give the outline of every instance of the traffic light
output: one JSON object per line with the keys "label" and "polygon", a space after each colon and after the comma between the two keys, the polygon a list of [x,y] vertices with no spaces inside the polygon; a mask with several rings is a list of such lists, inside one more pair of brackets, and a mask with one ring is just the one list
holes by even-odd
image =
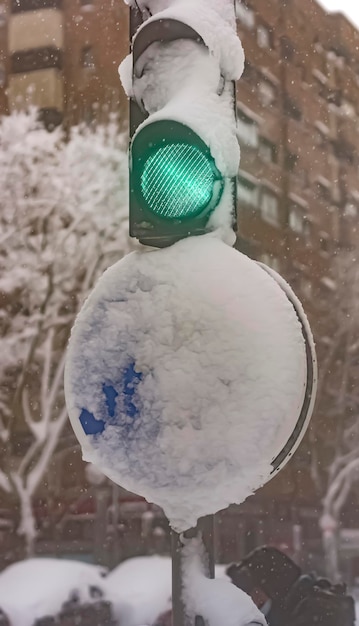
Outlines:
{"label": "traffic light", "polygon": [[146,2],[153,14],[136,3],[130,8],[130,37],[133,51],[120,70],[122,81],[130,99],[130,234],[144,244],[159,247],[165,247],[184,237],[203,234],[220,227],[235,228],[236,206],[236,177],[239,165],[239,148],[236,136],[235,82],[242,74],[244,59],[241,44],[236,34],[234,4],[233,0],[200,0],[193,5],[181,0],[156,13],[151,6],[159,3]]}

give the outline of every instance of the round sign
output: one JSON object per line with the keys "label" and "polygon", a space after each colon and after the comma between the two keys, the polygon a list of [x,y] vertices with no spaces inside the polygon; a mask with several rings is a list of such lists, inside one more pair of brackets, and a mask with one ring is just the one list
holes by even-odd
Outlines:
{"label": "round sign", "polygon": [[[298,426],[308,395],[308,352],[303,333],[303,325],[293,304],[273,277],[259,265],[212,235],[184,239],[164,250],[146,249],[130,254],[104,273],[80,313],[73,329],[68,350],[65,377],[66,402],[73,427],[82,447],[85,460],[92,462],[115,482],[163,507],[173,527],[180,531],[192,526],[200,516],[212,513],[234,502],[240,502],[268,480],[276,467],[280,467],[302,437],[312,405],[307,406],[299,430]],[[279,463],[274,463],[297,429],[295,440]]]}

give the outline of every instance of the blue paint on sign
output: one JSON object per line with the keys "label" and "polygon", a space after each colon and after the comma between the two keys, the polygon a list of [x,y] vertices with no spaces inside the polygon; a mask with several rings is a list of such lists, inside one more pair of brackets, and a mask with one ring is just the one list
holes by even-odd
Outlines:
{"label": "blue paint on sign", "polygon": [[134,363],[131,363],[129,367],[125,370],[124,375],[124,406],[127,417],[135,418],[139,413],[138,409],[132,401],[135,393],[136,386],[142,379],[142,374],[135,371],[134,367]]}
{"label": "blue paint on sign", "polygon": [[[133,361],[123,372],[121,379],[122,392],[118,392],[112,384],[102,383],[102,391],[105,401],[105,406],[100,419],[96,418],[93,413],[89,412],[86,408],[82,408],[81,413],[79,418],[83,429],[86,435],[96,435],[100,434],[105,430],[106,424],[116,424],[124,426],[128,434],[131,431],[136,418],[139,416],[139,410],[134,401],[134,397],[137,384],[141,381],[143,377],[141,373],[135,371],[135,365]],[[125,425],[121,417],[125,416],[132,421],[125,420]]]}
{"label": "blue paint on sign", "polygon": [[92,413],[83,408],[80,415],[80,420],[82,427],[84,431],[87,435],[95,435],[103,432],[105,428],[105,421],[96,419]]}
{"label": "blue paint on sign", "polygon": [[104,384],[103,387],[103,391],[105,395],[106,399],[106,403],[108,411],[108,415],[113,418],[115,414],[116,404],[116,399],[118,395],[117,391],[115,390],[113,386]]}

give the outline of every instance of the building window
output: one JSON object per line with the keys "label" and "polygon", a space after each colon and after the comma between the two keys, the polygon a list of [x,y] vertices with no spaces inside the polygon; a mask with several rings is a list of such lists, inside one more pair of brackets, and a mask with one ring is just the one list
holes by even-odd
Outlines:
{"label": "building window", "polygon": [[277,163],[277,149],[275,144],[269,140],[263,137],[261,137],[259,141],[259,152],[260,158],[264,161],[268,163]]}
{"label": "building window", "polygon": [[328,182],[316,181],[315,185],[316,189],[316,194],[318,198],[323,200],[327,202],[332,200],[331,199],[331,192],[329,180]]}
{"label": "building window", "polygon": [[5,67],[3,63],[0,63],[0,88],[4,87],[6,82],[6,74]]}
{"label": "building window", "polygon": [[251,83],[255,83],[257,74],[256,69],[254,66],[247,61],[245,61],[244,70],[242,75],[242,79],[244,79]]}
{"label": "building window", "polygon": [[239,175],[237,179],[237,191],[239,204],[245,204],[251,206],[258,207],[258,187],[255,183],[244,177]]}
{"label": "building window", "polygon": [[262,48],[272,48],[272,34],[269,28],[263,24],[259,24],[257,28],[257,42],[259,47]]}
{"label": "building window", "polygon": [[279,273],[280,273],[280,260],[276,257],[273,255],[266,252],[263,252],[260,257],[260,261],[275,271]]}
{"label": "building window", "polygon": [[291,41],[288,37],[284,36],[282,36],[280,41],[280,45],[281,55],[283,59],[289,62],[293,61],[295,53],[295,49]]}
{"label": "building window", "polygon": [[284,106],[285,112],[288,116],[297,121],[301,121],[302,117],[302,114],[299,108],[292,98],[291,98],[286,94]]}
{"label": "building window", "polygon": [[277,95],[277,89],[269,80],[265,79],[261,79],[258,86],[259,96],[261,102],[263,106],[268,106],[274,103],[276,99]]}
{"label": "building window", "polygon": [[314,125],[315,131],[314,129],[315,136],[314,134],[314,139],[316,139],[316,144],[321,147],[326,146],[328,139],[329,134],[330,136],[330,128],[320,120],[317,120]]}
{"label": "building window", "polygon": [[5,5],[0,5],[0,27],[4,27],[6,24],[6,9]]}
{"label": "building window", "polygon": [[356,114],[356,109],[354,104],[348,100],[347,100],[343,98],[341,104],[340,110],[343,115],[352,119],[356,119],[357,115]]}
{"label": "building window", "polygon": [[279,226],[279,209],[278,198],[272,193],[266,190],[263,190],[261,198],[261,202],[260,206],[262,219],[275,226]]}
{"label": "building window", "polygon": [[296,165],[298,161],[298,155],[295,154],[289,151],[287,151],[285,159],[285,166],[288,172],[294,172]]}
{"label": "building window", "polygon": [[319,243],[320,241],[320,250],[325,253],[328,254],[329,254],[330,250],[330,239],[327,233],[321,233]]}
{"label": "building window", "polygon": [[301,276],[300,283],[300,287],[302,294],[306,299],[310,299],[312,297],[313,293],[313,284],[310,279],[305,276]]}
{"label": "building window", "polygon": [[334,149],[334,153],[337,158],[346,162],[354,166],[356,159],[356,151],[354,145],[342,137],[341,139],[333,141],[332,144]]}
{"label": "building window", "polygon": [[294,233],[303,234],[304,230],[304,218],[302,210],[295,204],[291,204],[289,212],[289,226]]}
{"label": "building window", "polygon": [[351,202],[347,202],[344,209],[344,216],[350,218],[356,218],[358,214],[358,210],[357,206],[353,203]]}
{"label": "building window", "polygon": [[18,13],[26,11],[30,11],[39,10],[50,8],[61,8],[62,0],[10,0],[10,9],[12,13]]}
{"label": "building window", "polygon": [[253,28],[255,24],[255,17],[254,12],[251,8],[247,6],[241,1],[237,0],[236,3],[236,16],[238,20],[242,23],[242,25],[249,29]]}
{"label": "building window", "polygon": [[81,64],[83,68],[90,69],[95,69],[95,62],[94,51],[92,46],[86,46],[82,49],[81,60]]}
{"label": "building window", "polygon": [[11,74],[30,72],[43,69],[52,68],[62,69],[63,58],[62,51],[56,48],[46,47],[35,49],[33,49],[22,51],[12,54],[11,59]]}
{"label": "building window", "polygon": [[258,147],[258,127],[256,122],[242,111],[238,108],[237,121],[237,130],[238,138],[248,145],[254,147]]}
{"label": "building window", "polygon": [[312,230],[312,226],[308,219],[304,219],[303,224],[303,235],[306,241],[309,245],[311,244]]}

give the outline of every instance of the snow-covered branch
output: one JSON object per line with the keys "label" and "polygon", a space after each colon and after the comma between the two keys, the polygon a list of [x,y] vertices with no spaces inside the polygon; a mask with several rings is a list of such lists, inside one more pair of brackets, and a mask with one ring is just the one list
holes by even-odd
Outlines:
{"label": "snow-covered branch", "polygon": [[[0,473],[0,489],[17,497],[21,514],[19,531],[27,536],[29,544],[33,543],[36,530],[32,512],[33,501],[41,485],[66,423],[63,387],[63,374],[66,345],[75,316],[97,277],[109,265],[130,250],[127,232],[127,147],[115,121],[111,119],[107,125],[94,128],[74,127],[67,137],[60,127],[49,134],[38,121],[36,110],[0,118],[0,182],[1,188],[0,209],[0,290],[3,294],[0,306],[2,325],[2,357],[0,365],[0,404],[2,413],[1,436],[5,446]],[[27,431],[27,446],[20,461],[11,456],[19,432]]]}
{"label": "snow-covered branch", "polygon": [[48,466],[49,462],[58,442],[59,437],[67,419],[67,413],[66,408],[63,408],[58,418],[50,424],[48,435],[44,444],[39,458],[34,468],[29,473],[27,482],[30,493],[33,494],[38,487]]}
{"label": "snow-covered branch", "polygon": [[8,477],[7,476],[1,469],[0,471],[0,489],[1,489],[7,493],[10,493],[11,491],[11,484]]}
{"label": "snow-covered branch", "polygon": [[[338,251],[333,268],[337,289],[329,294],[325,309],[327,314],[325,321],[321,319],[321,327],[326,329],[326,335],[320,345],[321,355],[321,377],[317,402],[317,412],[320,418],[311,434],[312,458],[312,474],[315,478],[315,484],[321,488],[322,502],[322,514],[320,524],[323,534],[323,542],[328,572],[335,580],[340,578],[339,568],[338,547],[341,513],[359,476],[359,395],[357,391],[357,381],[359,357],[359,346],[357,338],[359,333],[359,272],[358,255],[354,252]],[[323,429],[323,417],[326,421]]]}
{"label": "snow-covered branch", "polygon": [[347,480],[351,478],[353,483],[359,469],[359,457],[353,459],[342,468],[329,486],[328,490],[323,500],[323,506],[324,510],[329,511],[334,507],[335,509],[335,500],[338,495],[344,487]]}

